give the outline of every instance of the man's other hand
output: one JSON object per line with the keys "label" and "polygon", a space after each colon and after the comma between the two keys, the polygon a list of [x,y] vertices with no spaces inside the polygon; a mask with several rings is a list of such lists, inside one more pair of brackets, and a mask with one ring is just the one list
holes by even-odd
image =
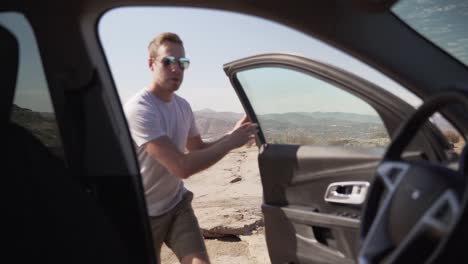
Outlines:
{"label": "man's other hand", "polygon": [[[244,145],[249,141],[254,139],[258,131],[258,125],[254,123],[252,123],[247,119],[243,118],[238,122],[239,126],[236,125],[235,129],[229,134],[229,142],[232,148],[233,149],[238,148]],[[245,120],[243,124],[242,121]]]}
{"label": "man's other hand", "polygon": [[229,133],[229,134],[233,132],[237,129],[243,125],[247,123],[250,123],[251,121],[249,117],[245,114],[244,115],[239,121],[237,121],[234,127]]}

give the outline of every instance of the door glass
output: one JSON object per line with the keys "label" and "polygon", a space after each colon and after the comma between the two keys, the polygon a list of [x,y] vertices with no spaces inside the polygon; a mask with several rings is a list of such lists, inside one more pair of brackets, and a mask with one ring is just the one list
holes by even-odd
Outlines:
{"label": "door glass", "polygon": [[253,108],[265,137],[267,143],[279,144],[324,145],[367,147],[386,147],[390,141],[387,130],[378,114],[368,103],[357,97],[328,82],[309,74],[287,68],[270,66],[241,71],[236,76],[243,88]]}
{"label": "door glass", "polygon": [[11,117],[11,121],[23,127],[28,130],[35,136],[59,158],[64,159],[64,154],[60,135],[56,120],[54,108],[50,97],[49,90],[42,65],[41,58],[33,31],[30,24],[22,14],[13,12],[0,13],[0,25],[10,31],[17,39],[19,47],[19,63],[18,74]]}

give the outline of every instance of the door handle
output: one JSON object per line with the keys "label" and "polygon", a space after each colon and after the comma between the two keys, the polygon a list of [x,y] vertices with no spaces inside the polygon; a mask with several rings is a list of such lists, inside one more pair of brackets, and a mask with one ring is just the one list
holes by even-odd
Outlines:
{"label": "door handle", "polygon": [[331,183],[328,187],[325,193],[324,199],[326,202],[346,204],[353,204],[357,205],[362,204],[365,200],[369,186],[369,182],[363,181],[351,181],[349,182],[339,182]]}

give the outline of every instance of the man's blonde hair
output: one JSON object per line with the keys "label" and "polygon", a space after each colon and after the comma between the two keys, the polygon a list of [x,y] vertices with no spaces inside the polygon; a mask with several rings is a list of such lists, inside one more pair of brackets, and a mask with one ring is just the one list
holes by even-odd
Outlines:
{"label": "man's blonde hair", "polygon": [[179,36],[177,34],[169,32],[164,32],[155,37],[149,44],[148,49],[150,58],[156,58],[158,48],[165,42],[170,42],[180,44],[183,48],[183,43]]}

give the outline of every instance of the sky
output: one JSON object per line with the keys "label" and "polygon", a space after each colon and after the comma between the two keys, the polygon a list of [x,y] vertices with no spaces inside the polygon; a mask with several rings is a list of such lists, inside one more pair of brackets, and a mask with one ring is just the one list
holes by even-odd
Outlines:
{"label": "sky", "polygon": [[[98,34],[102,44],[122,102],[126,101],[150,82],[151,76],[147,64],[147,47],[152,38],[162,32],[175,32],[182,38],[187,56],[191,61],[191,66],[185,71],[184,81],[177,94],[187,99],[195,111],[207,108],[219,111],[244,112],[242,107],[222,67],[224,63],[254,55],[265,53],[291,53],[340,67],[403,97],[412,104],[419,105],[419,100],[396,83],[363,63],[324,43],[300,32],[274,22],[259,18],[230,12],[191,8],[150,7],[144,8],[128,7],[111,10],[102,17],[98,26]],[[367,110],[353,107],[353,101],[340,103],[340,107],[356,113],[373,114]],[[332,93],[323,99],[332,102],[336,94]],[[278,112],[293,111],[288,107],[282,107]]]}

